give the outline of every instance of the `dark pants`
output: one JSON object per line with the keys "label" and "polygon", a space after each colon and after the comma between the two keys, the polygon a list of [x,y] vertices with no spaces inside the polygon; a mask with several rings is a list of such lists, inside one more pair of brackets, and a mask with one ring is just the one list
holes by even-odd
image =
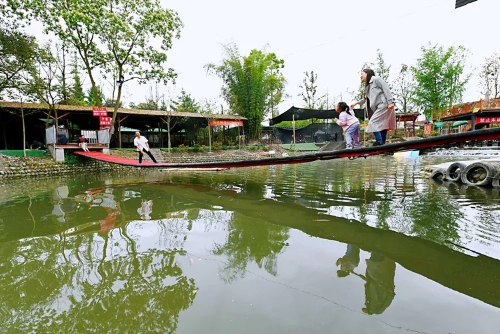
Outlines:
{"label": "dark pants", "polygon": [[151,153],[150,151],[143,150],[143,152],[139,151],[138,150],[139,154],[139,163],[142,163],[143,153],[144,152],[152,159],[154,163],[157,163],[156,159],[154,157]]}
{"label": "dark pants", "polygon": [[381,144],[385,144],[388,130],[383,130],[379,132],[373,132],[374,135],[377,142]]}

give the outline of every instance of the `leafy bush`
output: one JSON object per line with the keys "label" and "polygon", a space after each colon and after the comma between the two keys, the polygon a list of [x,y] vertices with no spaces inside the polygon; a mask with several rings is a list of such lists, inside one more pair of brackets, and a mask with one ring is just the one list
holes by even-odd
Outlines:
{"label": "leafy bush", "polygon": [[193,144],[192,151],[197,152],[203,151],[202,150],[202,149],[201,145],[197,144],[195,144],[194,146]]}
{"label": "leafy bush", "polygon": [[65,154],[65,159],[64,163],[69,166],[80,166],[84,165],[85,161],[85,158],[80,156],[77,156],[71,152],[67,154]]}
{"label": "leafy bush", "polygon": [[223,148],[228,146],[222,146],[221,142],[219,142],[217,141],[212,144],[212,149],[218,151],[216,150],[226,149],[228,148]]}

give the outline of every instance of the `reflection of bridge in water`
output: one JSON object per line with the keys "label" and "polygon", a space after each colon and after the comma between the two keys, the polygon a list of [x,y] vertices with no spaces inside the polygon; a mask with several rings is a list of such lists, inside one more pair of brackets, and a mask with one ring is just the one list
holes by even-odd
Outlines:
{"label": "reflection of bridge in water", "polygon": [[265,221],[272,223],[300,230],[312,236],[358,246],[362,250],[379,253],[395,261],[408,270],[417,273],[442,285],[496,307],[500,307],[500,290],[497,285],[500,278],[500,261],[486,256],[480,255],[473,257],[440,244],[417,237],[413,237],[389,230],[382,230],[345,219],[325,215],[315,210],[293,204],[277,203],[273,201],[259,201],[239,195],[233,195],[217,192],[211,196],[200,189],[187,188],[183,186],[170,186],[165,188],[166,193],[209,204],[222,206],[226,210],[238,212],[250,217],[262,219],[261,212],[266,212]]}

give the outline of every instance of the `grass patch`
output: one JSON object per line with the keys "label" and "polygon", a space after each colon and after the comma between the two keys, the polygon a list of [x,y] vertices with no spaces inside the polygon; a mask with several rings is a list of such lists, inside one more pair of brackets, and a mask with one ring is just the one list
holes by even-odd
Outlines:
{"label": "grass patch", "polygon": [[[44,150],[26,150],[26,156],[29,157],[47,157],[51,155],[46,151]],[[20,157],[24,157],[24,151],[22,150],[0,150],[0,153],[5,155],[8,156]]]}

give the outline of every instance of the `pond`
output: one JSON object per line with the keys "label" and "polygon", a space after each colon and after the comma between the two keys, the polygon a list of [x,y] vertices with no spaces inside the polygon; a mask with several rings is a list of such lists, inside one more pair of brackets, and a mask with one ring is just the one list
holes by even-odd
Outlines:
{"label": "pond", "polygon": [[497,333],[500,322],[500,200],[499,190],[464,187],[457,184],[439,184],[425,178],[421,172],[424,166],[449,161],[450,157],[423,156],[399,161],[390,155],[365,159],[318,162],[295,165],[233,169],[220,172],[152,171],[142,176],[104,175],[4,181],[0,186],[0,333],[333,333]]}

